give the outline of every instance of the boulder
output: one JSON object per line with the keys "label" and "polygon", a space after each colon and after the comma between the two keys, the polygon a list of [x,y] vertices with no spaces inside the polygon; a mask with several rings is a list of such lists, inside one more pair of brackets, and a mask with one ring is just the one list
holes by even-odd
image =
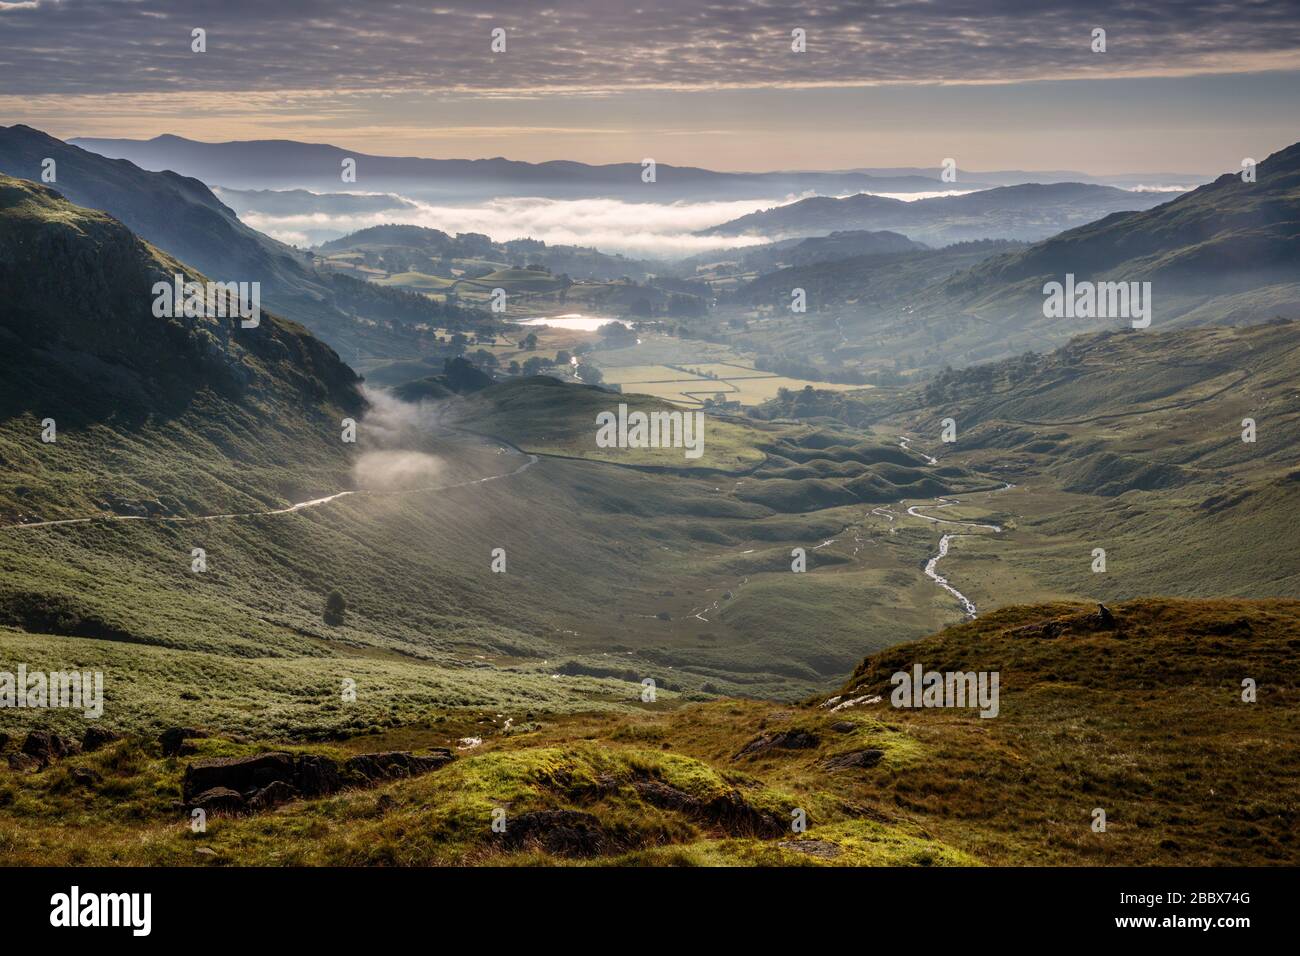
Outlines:
{"label": "boulder", "polygon": [[74,768],[71,772],[71,778],[73,782],[82,787],[90,788],[102,782],[101,776],[96,772],[86,768]]}
{"label": "boulder", "polygon": [[787,750],[815,748],[818,744],[820,739],[810,732],[801,730],[792,730],[762,734],[750,741],[732,759],[754,755],[774,749],[783,749]]}
{"label": "boulder", "polygon": [[857,724],[851,721],[838,721],[830,725],[831,729],[838,733],[845,734],[853,732],[857,728]]}
{"label": "boulder", "polygon": [[93,724],[84,731],[82,742],[82,750],[89,752],[94,751],[118,739],[119,734]]}
{"label": "boulder", "polygon": [[189,804],[195,795],[216,788],[227,788],[243,794],[259,790],[276,781],[292,785],[294,780],[294,758],[289,754],[278,751],[248,757],[212,758],[195,761],[186,768],[182,784],[182,796]]}
{"label": "boulder", "polygon": [[43,765],[47,765],[54,760],[80,752],[80,745],[70,739],[48,731],[30,731],[21,748],[21,752],[35,759]]}
{"label": "boulder", "polygon": [[295,762],[293,784],[302,795],[312,797],[332,794],[343,787],[337,763],[328,757],[306,754],[297,757]]}
{"label": "boulder", "polygon": [[45,765],[39,760],[27,754],[20,752],[12,752],[7,757],[8,766],[12,770],[18,772],[36,771],[42,769]]}
{"label": "boulder", "polygon": [[414,755],[409,752],[382,752],[358,755],[348,759],[344,766],[344,776],[355,781],[373,784],[393,779],[415,776],[435,770],[454,759],[452,752],[444,748],[438,748],[425,755]]}
{"label": "boulder", "polygon": [[254,812],[266,810],[298,798],[300,794],[299,790],[291,785],[277,780],[253,794],[247,801],[247,808]]}
{"label": "boulder", "polygon": [[191,809],[202,809],[206,814],[221,813],[239,813],[245,809],[245,802],[243,797],[233,789],[218,786],[205,790],[187,801]]}

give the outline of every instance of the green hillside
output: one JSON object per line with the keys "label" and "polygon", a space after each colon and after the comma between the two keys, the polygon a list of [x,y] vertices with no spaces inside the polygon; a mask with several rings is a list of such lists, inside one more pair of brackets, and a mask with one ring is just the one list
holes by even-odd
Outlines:
{"label": "green hillside", "polygon": [[467,326],[484,322],[485,316],[435,303],[425,297],[395,289],[384,289],[348,276],[315,270],[307,254],[262,234],[241,222],[202,182],[170,172],[148,172],[125,160],[112,160],[65,143],[27,126],[0,127],[0,173],[27,180],[39,180],[45,157],[56,161],[57,181],[50,185],[74,203],[109,213],[142,238],[217,281],[261,281],[267,306],[304,324],[333,347],[353,357],[358,349],[377,355],[407,355],[432,348],[432,339],[418,327],[422,324]]}
{"label": "green hillside", "polygon": [[[1012,608],[870,657],[860,665],[840,696],[794,705],[735,700],[612,714],[560,716],[511,725],[489,711],[436,707],[437,721],[425,727],[396,726],[338,742],[315,745],[191,732],[190,755],[165,756],[156,740],[132,735],[87,754],[61,758],[39,773],[0,770],[0,846],[10,862],[51,864],[440,865],[632,864],[637,865],[1296,865],[1299,685],[1291,666],[1300,611],[1297,601],[1151,601],[1118,605],[1105,625],[1088,606],[1061,604]],[[179,808],[187,768],[211,757],[243,757],[274,750],[340,766],[356,755],[397,747],[418,752],[443,746],[453,758],[427,773],[236,815],[213,813],[204,833],[193,833]],[[999,673],[998,717],[988,720],[969,708],[900,709],[889,705],[893,672],[922,668]],[[1257,701],[1242,701],[1242,675],[1257,681]],[[1107,815],[1104,833],[1092,828],[1098,808]]]}

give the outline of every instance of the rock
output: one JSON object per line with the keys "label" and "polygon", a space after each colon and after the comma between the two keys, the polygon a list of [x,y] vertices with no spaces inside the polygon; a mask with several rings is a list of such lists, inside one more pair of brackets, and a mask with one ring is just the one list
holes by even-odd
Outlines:
{"label": "rock", "polygon": [[506,820],[506,831],[500,835],[502,845],[511,851],[527,848],[538,848],[552,855],[570,857],[589,857],[598,855],[609,846],[609,841],[598,819],[592,815],[581,811],[561,810],[530,811]]}
{"label": "rock", "polygon": [[704,800],[663,782],[651,779],[634,781],[632,785],[642,799],[653,806],[685,814],[711,826],[722,827],[730,836],[757,836],[767,838],[779,836],[787,832],[784,822],[768,812],[759,810],[748,803],[738,790],[730,790]]}
{"label": "rock", "polygon": [[302,795],[312,797],[328,795],[338,791],[343,786],[338,767],[335,761],[327,757],[316,755],[304,754],[298,756],[295,762],[293,784]]}
{"label": "rock", "polygon": [[832,708],[842,700],[842,696],[834,696],[824,701],[820,706],[822,709]]}
{"label": "rock", "polygon": [[100,783],[103,780],[99,774],[86,768],[74,768],[71,773],[71,779],[78,785],[84,787],[92,787]]}
{"label": "rock", "polygon": [[8,755],[7,760],[10,769],[19,772],[23,772],[36,771],[44,768],[45,765],[39,760],[27,754],[20,752],[15,752]]}
{"label": "rock", "polygon": [[838,721],[830,725],[831,729],[838,733],[844,734],[852,732],[857,729],[857,724],[851,721]]}
{"label": "rock", "polygon": [[438,748],[427,755],[413,755],[408,752],[383,752],[358,755],[348,759],[344,765],[343,776],[371,784],[403,777],[417,776],[439,768],[455,758],[448,749]]}
{"label": "rock", "polygon": [[[160,745],[164,756],[175,756],[185,753],[184,742],[187,738],[200,738],[208,736],[203,732],[193,728],[173,727],[165,730],[159,736]],[[189,748],[188,752],[193,753],[193,748]]]}
{"label": "rock", "polygon": [[22,753],[34,758],[44,766],[56,759],[80,752],[80,745],[68,738],[46,731],[30,731],[21,748]]}
{"label": "rock", "polygon": [[194,856],[198,859],[203,860],[215,859],[218,855],[215,850],[209,847],[196,847],[193,852]]}
{"label": "rock", "polygon": [[221,813],[239,813],[245,809],[245,802],[242,796],[236,791],[227,787],[218,786],[205,790],[187,801],[190,808],[203,810],[206,814]]}
{"label": "rock", "polygon": [[864,749],[856,751],[833,755],[825,759],[822,763],[826,769],[833,770],[852,769],[856,768],[865,769],[876,766],[883,759],[884,753],[878,749]]}
{"label": "rock", "polygon": [[750,741],[737,753],[733,759],[765,752],[774,749],[807,749],[816,747],[820,741],[817,736],[807,731],[799,730],[792,730],[762,734]]}
{"label": "rock", "polygon": [[301,792],[293,786],[277,780],[258,791],[247,800],[247,808],[251,811],[263,811],[298,798]]}
{"label": "rock", "polygon": [[7,745],[9,738],[9,734],[0,731],[0,750],[2,752]]}
{"label": "rock", "polygon": [[182,783],[182,793],[185,800],[191,802],[194,795],[216,788],[227,788],[242,794],[262,789],[275,781],[293,785],[294,777],[294,758],[288,753],[272,752],[249,757],[211,758],[197,761],[187,766]]}
{"label": "rock", "polygon": [[82,742],[82,749],[90,753],[118,739],[119,734],[93,724],[84,731]]}

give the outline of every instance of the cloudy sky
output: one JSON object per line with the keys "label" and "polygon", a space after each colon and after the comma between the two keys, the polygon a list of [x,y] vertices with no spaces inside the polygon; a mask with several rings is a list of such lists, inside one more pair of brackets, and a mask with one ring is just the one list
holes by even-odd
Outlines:
{"label": "cloudy sky", "polygon": [[[286,138],[328,142],[365,152],[443,157],[635,161],[650,155],[664,162],[740,170],[914,165],[930,167],[951,155],[966,169],[1081,169],[1090,173],[1228,171],[1300,138],[1300,1],[921,0],[776,2],[728,0],[433,0],[427,3],[321,0],[0,0],[0,125],[21,121],[58,135],[150,137],[165,132],[206,140]],[[207,30],[207,52],[191,53],[191,30]],[[806,30],[807,52],[791,51],[791,30]],[[493,29],[506,30],[506,52],[490,51]],[[1106,30],[1106,53],[1092,52],[1094,28]]]}

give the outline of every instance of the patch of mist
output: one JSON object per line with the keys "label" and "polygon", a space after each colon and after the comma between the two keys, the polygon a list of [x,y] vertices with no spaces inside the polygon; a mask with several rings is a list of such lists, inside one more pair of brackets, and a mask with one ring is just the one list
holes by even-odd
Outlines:
{"label": "patch of mist", "polygon": [[368,227],[390,223],[423,226],[452,234],[467,232],[486,234],[499,243],[525,237],[544,241],[549,245],[572,245],[595,248],[605,253],[664,258],[681,257],[718,249],[757,244],[768,241],[766,237],[697,236],[693,233],[747,214],[791,202],[799,196],[757,200],[654,203],[635,203],[612,199],[559,200],[534,197],[501,197],[466,206],[439,205],[407,199],[413,208],[337,214],[317,211],[291,215],[249,211],[240,216],[247,225],[285,241],[301,242],[304,237],[340,236]]}
{"label": "patch of mist", "polygon": [[383,450],[363,452],[353,466],[354,481],[359,489],[369,491],[390,491],[416,489],[430,486],[442,472],[444,465],[439,457],[423,452],[411,451]]}
{"label": "patch of mist", "polygon": [[432,402],[405,403],[387,392],[365,388],[364,394],[370,408],[358,425],[358,439],[362,450],[353,467],[353,477],[357,489],[377,491],[404,490],[430,486],[447,470],[447,464],[442,456],[431,453],[441,414]]}

